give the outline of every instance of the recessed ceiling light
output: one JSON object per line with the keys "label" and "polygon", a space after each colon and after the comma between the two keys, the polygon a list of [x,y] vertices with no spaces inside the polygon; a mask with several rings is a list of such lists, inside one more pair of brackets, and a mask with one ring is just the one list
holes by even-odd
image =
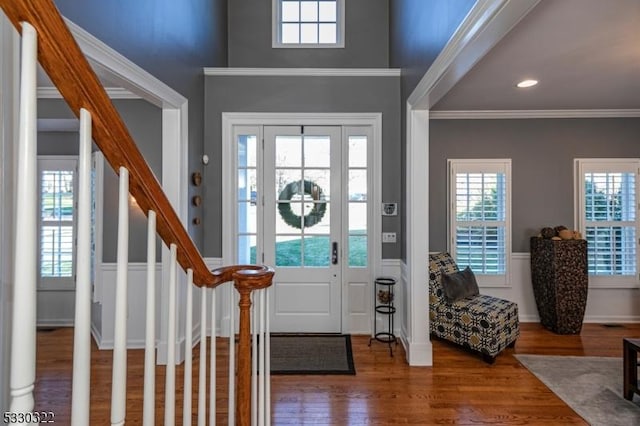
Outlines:
{"label": "recessed ceiling light", "polygon": [[522,81],[521,81],[515,85],[519,88],[526,88],[534,86],[538,84],[538,80],[531,79],[527,79]]}

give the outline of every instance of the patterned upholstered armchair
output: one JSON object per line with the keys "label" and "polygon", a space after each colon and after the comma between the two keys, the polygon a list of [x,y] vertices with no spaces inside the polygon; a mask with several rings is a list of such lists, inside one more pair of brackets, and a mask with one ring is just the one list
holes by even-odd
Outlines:
{"label": "patterned upholstered armchair", "polygon": [[449,253],[437,253],[429,256],[429,287],[430,331],[431,336],[447,340],[482,354],[484,360],[490,364],[494,362],[497,355],[508,346],[513,347],[520,333],[519,329],[518,308],[516,303],[487,295],[479,295],[467,297],[452,303],[445,298],[442,282],[442,274],[450,274],[458,272],[458,267]]}

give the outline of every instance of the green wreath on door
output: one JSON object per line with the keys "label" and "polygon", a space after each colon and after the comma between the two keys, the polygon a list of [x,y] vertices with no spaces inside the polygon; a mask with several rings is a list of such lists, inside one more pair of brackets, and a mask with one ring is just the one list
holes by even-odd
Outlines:
{"label": "green wreath on door", "polygon": [[[322,188],[314,182],[309,180],[303,180],[303,191],[300,190],[301,181],[297,181],[291,182],[286,185],[280,193],[278,199],[279,200],[278,207],[279,213],[282,219],[290,226],[301,230],[302,222],[305,228],[312,227],[321,221],[326,211],[327,205]],[[314,202],[312,210],[307,214],[302,217],[293,212],[290,202],[281,202],[291,200],[293,196],[302,193],[309,195],[315,201],[321,202]]]}

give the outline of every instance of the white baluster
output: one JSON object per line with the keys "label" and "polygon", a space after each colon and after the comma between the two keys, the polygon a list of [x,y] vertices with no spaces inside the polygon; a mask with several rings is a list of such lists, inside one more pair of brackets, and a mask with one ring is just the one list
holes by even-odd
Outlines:
{"label": "white baluster", "polygon": [[251,295],[252,302],[251,311],[251,323],[252,343],[251,347],[252,351],[251,358],[251,424],[255,426],[258,422],[258,412],[257,410],[258,404],[258,339],[259,333],[258,324],[260,316],[258,304],[254,302],[256,293],[254,290]]}
{"label": "white baluster", "polygon": [[265,322],[265,370],[264,368],[265,376],[265,414],[266,426],[271,426],[271,391],[270,368],[270,301],[271,287],[265,289],[265,316],[264,314]]}
{"label": "white baluster", "polygon": [[175,353],[176,331],[176,284],[177,246],[171,243],[170,248],[171,255],[169,279],[168,311],[167,344],[167,361],[165,383],[165,401],[164,422],[165,426],[171,426],[175,424]]}
{"label": "white baluster", "polygon": [[217,351],[216,344],[216,288],[211,290],[211,336],[210,359],[210,370],[209,374],[210,378],[209,405],[209,426],[215,426],[216,422],[216,415],[217,411],[216,406],[216,382],[217,384],[216,376],[217,372],[216,363],[216,355]]}
{"label": "white baluster", "polygon": [[189,268],[187,271],[187,290],[185,316],[185,355],[183,387],[183,426],[192,425],[192,344],[193,340],[192,336],[193,294],[193,270]]}
{"label": "white baluster", "polygon": [[90,382],[91,360],[91,333],[90,329],[91,319],[91,173],[92,123],[91,114],[85,109],[80,110],[80,136],[78,170],[77,250],[74,335],[72,402],[72,416],[71,423],[75,426],[87,426],[90,421]]}
{"label": "white baluster", "polygon": [[20,88],[19,136],[16,199],[16,230],[14,266],[13,306],[10,385],[11,389],[10,411],[18,413],[32,412],[34,408],[34,399],[33,395],[36,366],[36,318],[37,226],[37,141],[37,104],[36,93],[37,35],[35,29],[28,23],[22,21],[22,42]]}
{"label": "white baluster", "polygon": [[259,309],[260,315],[258,320],[259,324],[259,339],[260,341],[258,358],[259,360],[259,372],[260,370],[258,391],[259,399],[258,411],[259,415],[258,420],[258,425],[263,426],[265,423],[265,404],[266,400],[265,387],[266,366],[265,359],[266,353],[265,351],[266,341],[268,337],[265,332],[265,294],[267,290],[265,289],[259,291]]}
{"label": "white baluster", "polygon": [[129,205],[128,201],[129,191],[129,174],[126,168],[120,166],[119,177],[118,239],[117,244],[117,262],[115,302],[114,347],[113,351],[111,413],[111,425],[116,426],[124,425],[126,412],[127,347],[126,325],[127,313],[127,287],[128,251]]}
{"label": "white baluster", "polygon": [[147,259],[146,307],[145,342],[144,392],[143,409],[143,426],[151,426],[155,425],[155,388],[156,348],[155,336],[156,294],[155,272],[156,264],[156,212],[151,210],[148,213]]}
{"label": "white baluster", "polygon": [[198,407],[198,426],[206,426],[206,381],[207,341],[207,288],[203,285],[200,290],[201,297],[200,342],[199,376]]}
{"label": "white baluster", "polygon": [[229,333],[230,331],[229,340],[229,355],[228,378],[229,383],[228,388],[228,424],[233,425],[235,422],[235,378],[236,374],[235,367],[235,316],[236,309],[235,300],[235,288],[233,284],[229,283],[230,290],[229,291],[230,296],[229,299]]}

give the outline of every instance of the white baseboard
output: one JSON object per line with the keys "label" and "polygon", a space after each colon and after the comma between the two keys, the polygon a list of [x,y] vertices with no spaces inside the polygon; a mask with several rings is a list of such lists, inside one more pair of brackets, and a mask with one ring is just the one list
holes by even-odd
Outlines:
{"label": "white baseboard", "polygon": [[74,319],[56,319],[54,320],[38,320],[36,326],[39,327],[53,328],[56,327],[73,327],[74,325]]}

